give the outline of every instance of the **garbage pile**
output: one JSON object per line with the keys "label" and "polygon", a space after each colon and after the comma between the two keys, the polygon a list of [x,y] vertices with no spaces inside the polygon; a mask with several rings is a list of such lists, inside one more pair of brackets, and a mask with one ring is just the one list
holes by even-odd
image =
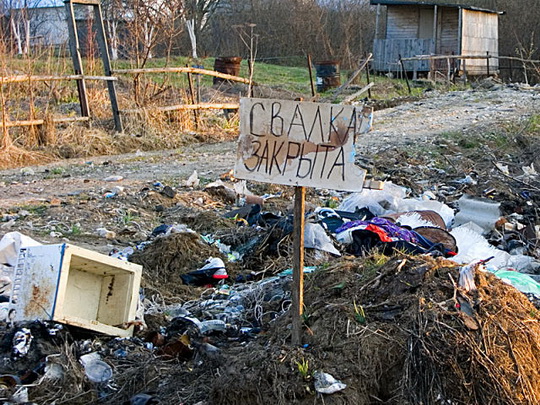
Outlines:
{"label": "garbage pile", "polygon": [[[2,263],[3,337],[0,347],[0,396],[5,403],[69,403],[152,404],[156,403],[217,404],[311,404],[321,396],[325,402],[348,404],[377,403],[458,403],[479,404],[538,403],[540,394],[536,365],[540,358],[540,314],[535,306],[540,300],[540,286],[535,279],[540,269],[534,245],[523,231],[539,230],[495,201],[464,193],[449,205],[427,192],[421,198],[410,198],[406,189],[387,181],[384,190],[370,190],[348,195],[335,194],[326,206],[310,205],[306,217],[305,238],[306,254],[303,346],[290,346],[291,266],[293,217],[288,209],[268,209],[271,198],[287,199],[283,196],[250,197],[249,201],[233,197],[239,206],[230,208],[229,185],[212,185],[229,203],[229,210],[192,212],[179,205],[168,207],[169,218],[188,218],[184,223],[163,223],[155,228],[148,239],[128,248],[111,250],[111,260],[127,260],[144,266],[137,318],[129,321],[129,327],[137,327],[133,337],[122,338],[104,335],[43,319],[14,323],[8,320],[17,250],[33,242],[14,232],[0,241]],[[115,287],[112,281],[104,290],[110,297]]]}

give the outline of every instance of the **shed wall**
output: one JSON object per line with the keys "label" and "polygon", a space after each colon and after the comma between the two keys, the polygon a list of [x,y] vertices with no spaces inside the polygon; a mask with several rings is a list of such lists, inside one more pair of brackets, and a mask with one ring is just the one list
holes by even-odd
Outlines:
{"label": "shed wall", "polygon": [[[462,9],[462,55],[478,55],[485,56],[488,51],[491,56],[498,56],[498,15]],[[487,74],[487,61],[482,59],[475,60],[466,60],[466,69],[469,74],[477,75]],[[490,59],[490,73],[494,72],[498,70],[498,59]]]}
{"label": "shed wall", "polygon": [[419,10],[418,6],[401,5],[397,6],[388,7],[387,16],[387,32],[386,39],[414,39],[418,38],[419,16]]}
{"label": "shed wall", "polygon": [[439,27],[437,49],[437,54],[459,54],[459,10],[455,8],[439,7]]}

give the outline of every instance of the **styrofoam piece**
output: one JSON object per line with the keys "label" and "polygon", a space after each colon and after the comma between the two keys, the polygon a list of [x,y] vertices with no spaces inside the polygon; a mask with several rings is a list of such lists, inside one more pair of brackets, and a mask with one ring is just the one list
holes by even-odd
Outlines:
{"label": "styrofoam piece", "polygon": [[12,321],[23,321],[40,319],[51,320],[111,335],[126,337],[132,335],[133,327],[128,325],[135,319],[142,270],[141,266],[68,244],[32,246],[20,250],[13,279],[13,286],[10,298],[9,316]]}
{"label": "styrofoam piece", "polygon": [[6,264],[10,266],[15,266],[17,261],[18,253],[21,248],[32,246],[38,246],[42,244],[33,239],[18,232],[9,232],[4,235],[0,241],[0,264]]}
{"label": "styrofoam piece", "polygon": [[458,200],[459,212],[455,215],[454,226],[459,226],[468,222],[473,222],[482,228],[486,232],[494,229],[495,224],[500,217],[500,203],[485,199],[476,198],[469,195],[464,195]]}

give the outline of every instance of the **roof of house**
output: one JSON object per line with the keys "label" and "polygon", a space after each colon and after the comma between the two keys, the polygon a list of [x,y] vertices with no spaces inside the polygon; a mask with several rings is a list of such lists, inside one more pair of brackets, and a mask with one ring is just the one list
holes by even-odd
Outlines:
{"label": "roof of house", "polygon": [[16,9],[20,9],[28,7],[32,9],[43,8],[60,7],[64,7],[64,3],[63,0],[31,0],[23,1],[13,1],[11,8]]}
{"label": "roof of house", "polygon": [[459,7],[467,9],[497,13],[496,0],[415,0],[370,0],[370,4],[393,5],[434,5],[452,7]]}

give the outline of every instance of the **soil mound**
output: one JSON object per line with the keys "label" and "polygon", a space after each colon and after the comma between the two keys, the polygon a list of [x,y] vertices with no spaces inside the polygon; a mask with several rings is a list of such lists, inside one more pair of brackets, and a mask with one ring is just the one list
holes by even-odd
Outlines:
{"label": "soil mound", "polygon": [[[312,373],[317,370],[329,373],[348,385],[343,391],[324,397],[324,403],[331,404],[419,404],[459,403],[466,404],[537,404],[540,399],[540,380],[537,365],[540,360],[540,328],[538,312],[525,296],[489,273],[478,272],[475,277],[477,291],[469,293],[458,287],[459,270],[453,262],[442,260],[427,260],[400,256],[390,260],[376,271],[365,261],[343,261],[327,269],[315,273],[306,280],[305,315],[306,331],[303,348],[290,348],[284,344],[290,338],[287,326],[290,320],[282,318],[273,323],[267,333],[245,347],[228,349],[224,354],[224,360],[212,385],[211,403],[216,404],[308,404],[315,402]],[[302,364],[308,364],[308,371],[304,373]]]}

